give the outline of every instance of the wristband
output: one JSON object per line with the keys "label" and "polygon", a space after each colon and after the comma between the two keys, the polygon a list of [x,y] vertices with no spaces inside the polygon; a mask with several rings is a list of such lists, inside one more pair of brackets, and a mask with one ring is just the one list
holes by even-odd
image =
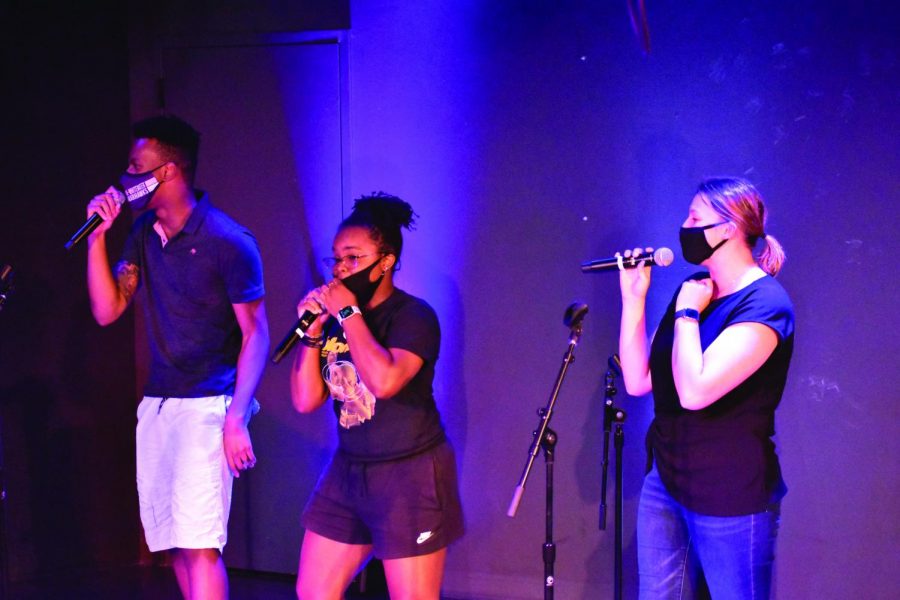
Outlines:
{"label": "wristband", "polygon": [[357,314],[361,314],[359,307],[354,305],[350,305],[343,308],[338,312],[337,319],[340,325],[347,319]]}
{"label": "wristband", "polygon": [[688,308],[687,308],[676,311],[674,314],[674,320],[681,318],[686,318],[686,319],[695,321],[699,323],[700,313],[696,309]]}
{"label": "wristband", "polygon": [[324,345],[324,336],[313,337],[309,336],[304,336],[300,338],[300,343],[305,346],[312,348],[322,348]]}

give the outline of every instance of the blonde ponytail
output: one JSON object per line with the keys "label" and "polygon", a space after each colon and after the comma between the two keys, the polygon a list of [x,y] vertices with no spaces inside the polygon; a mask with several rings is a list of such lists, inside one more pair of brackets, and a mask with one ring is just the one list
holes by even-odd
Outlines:
{"label": "blonde ponytail", "polygon": [[764,234],[764,241],[765,247],[759,257],[757,262],[762,269],[774,278],[781,269],[786,259],[783,247],[777,239],[770,235]]}
{"label": "blonde ponytail", "polygon": [[778,240],[764,232],[767,218],[765,203],[762,197],[753,185],[746,180],[730,177],[720,177],[705,180],[697,187],[697,192],[705,198],[716,213],[726,220],[735,223],[742,232],[747,246],[752,250],[760,239],[764,239],[765,247],[757,259],[758,265],[769,275],[774,276],[780,271],[786,258],[783,248]]}

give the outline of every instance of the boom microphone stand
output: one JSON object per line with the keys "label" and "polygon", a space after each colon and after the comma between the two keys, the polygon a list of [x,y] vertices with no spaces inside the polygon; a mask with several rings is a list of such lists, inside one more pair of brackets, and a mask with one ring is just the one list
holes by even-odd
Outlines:
{"label": "boom microphone stand", "polygon": [[507,516],[515,517],[529,475],[540,448],[544,450],[546,469],[546,511],[545,516],[546,538],[542,548],[544,567],[544,600],[554,600],[554,584],[555,544],[553,540],[553,478],[554,448],[558,437],[549,427],[556,401],[569,365],[574,361],[574,351],[582,332],[582,322],[588,310],[587,304],[573,303],[568,307],[564,316],[564,323],[570,330],[568,347],[547,405],[537,411],[540,418],[538,429],[532,432],[533,439],[530,448],[528,458],[508,509]]}
{"label": "boom microphone stand", "polygon": [[615,387],[615,377],[621,374],[619,356],[615,354],[608,359],[608,369],[605,376],[605,396],[604,407],[602,468],[601,501],[599,509],[599,530],[606,530],[606,510],[609,437],[612,423],[615,423],[614,444],[616,455],[615,478],[615,501],[616,505],[615,520],[614,565],[614,600],[622,600],[622,548],[623,542],[622,503],[622,467],[624,439],[623,424],[627,415],[623,410],[614,406],[613,399],[617,391]]}

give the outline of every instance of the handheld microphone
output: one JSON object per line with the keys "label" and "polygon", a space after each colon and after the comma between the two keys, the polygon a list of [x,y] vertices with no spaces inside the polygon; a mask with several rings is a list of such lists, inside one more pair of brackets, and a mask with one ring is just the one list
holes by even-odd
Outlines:
{"label": "handheld microphone", "polygon": [[581,264],[581,272],[586,273],[636,268],[642,261],[645,265],[662,267],[669,266],[674,260],[674,254],[669,248],[659,248],[651,255],[643,255],[628,257],[612,257],[588,261]]}
{"label": "handheld microphone", "polygon": [[5,264],[0,271],[0,309],[1,311],[8,297],[13,289],[13,269],[10,264]]}
{"label": "handheld microphone", "polygon": [[[102,223],[103,219],[97,213],[93,213],[83,225],[80,229],[78,229],[65,245],[65,249],[69,251]],[[121,195],[116,195],[116,203],[121,206],[125,199],[125,197]]]}
{"label": "handheld microphone", "polygon": [[579,302],[574,302],[565,310],[563,324],[570,329],[579,328],[588,311],[588,307],[587,304]]}
{"label": "handheld microphone", "polygon": [[306,310],[296,322],[277,347],[271,359],[272,363],[276,364],[280,362],[302,338],[306,336],[306,331],[319,315],[307,310]]}
{"label": "handheld microphone", "polygon": [[566,309],[563,320],[564,325],[570,329],[570,344],[577,345],[580,339],[582,332],[582,323],[588,311],[587,304],[579,302],[574,302]]}

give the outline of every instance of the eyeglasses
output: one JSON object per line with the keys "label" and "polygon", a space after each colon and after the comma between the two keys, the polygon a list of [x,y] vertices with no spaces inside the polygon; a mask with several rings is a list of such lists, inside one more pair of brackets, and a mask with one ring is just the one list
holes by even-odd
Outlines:
{"label": "eyeglasses", "polygon": [[351,270],[355,269],[358,265],[359,259],[374,256],[383,256],[383,253],[370,253],[372,254],[356,255],[347,255],[343,257],[326,257],[322,259],[323,264],[328,268],[331,269],[335,268],[338,264],[342,264],[346,269]]}

